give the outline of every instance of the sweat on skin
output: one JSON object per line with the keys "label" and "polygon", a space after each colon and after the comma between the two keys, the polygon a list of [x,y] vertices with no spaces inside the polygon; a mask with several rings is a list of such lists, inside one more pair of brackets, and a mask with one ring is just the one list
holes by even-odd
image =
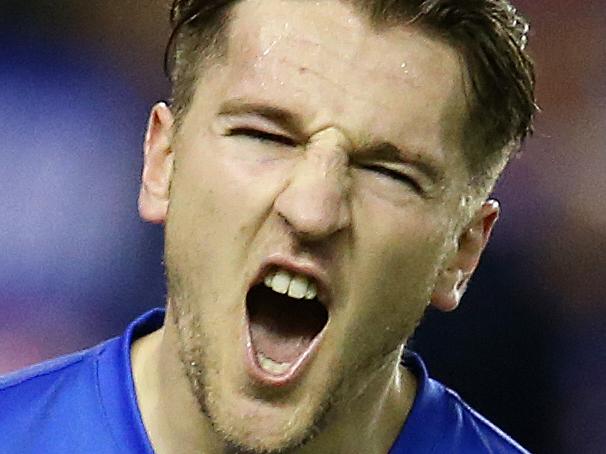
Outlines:
{"label": "sweat on skin", "polygon": [[[461,64],[456,49],[412,26],[395,26],[377,31],[353,8],[338,1],[245,0],[235,5],[229,27],[227,56],[211,64],[201,73],[193,100],[177,132],[171,110],[161,102],[152,110],[145,146],[145,161],[139,205],[142,219],[165,224],[169,297],[165,327],[134,344],[132,359],[138,401],[151,442],[158,453],[185,452],[221,453],[236,446],[251,452],[270,452],[289,448],[298,453],[337,452],[387,452],[404,423],[416,391],[414,377],[398,364],[404,346],[430,302],[442,310],[454,310],[476,265],[499,212],[496,203],[479,200],[462,208],[469,195],[469,178],[461,144],[466,113]],[[306,362],[285,382],[256,366],[248,353],[247,292],[262,266],[275,262],[317,273],[330,290],[329,319]]]}

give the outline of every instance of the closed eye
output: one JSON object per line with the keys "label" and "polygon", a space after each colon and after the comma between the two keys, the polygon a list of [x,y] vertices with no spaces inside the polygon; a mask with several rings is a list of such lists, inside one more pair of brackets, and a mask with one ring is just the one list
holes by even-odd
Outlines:
{"label": "closed eye", "polygon": [[251,128],[234,128],[229,131],[228,136],[244,136],[252,138],[260,141],[267,142],[271,142],[280,144],[288,146],[294,146],[296,145],[295,141],[290,138],[285,136]]}
{"label": "closed eye", "polygon": [[405,174],[389,168],[376,165],[363,165],[362,168],[387,176],[403,184],[408,184],[413,187],[414,190],[420,193],[424,192],[419,183],[411,177]]}

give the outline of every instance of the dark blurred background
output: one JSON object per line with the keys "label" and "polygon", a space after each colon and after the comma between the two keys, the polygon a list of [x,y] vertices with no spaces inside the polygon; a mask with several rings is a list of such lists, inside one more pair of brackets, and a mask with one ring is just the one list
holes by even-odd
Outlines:
{"label": "dark blurred background", "polygon": [[[120,333],[131,319],[148,308],[164,304],[161,228],[141,223],[135,210],[146,116],[153,102],[168,97],[168,85],[162,73],[163,48],[168,32],[166,0],[0,0],[0,186],[2,193],[0,239],[0,373],[89,346]],[[543,111],[537,122],[537,132],[499,184],[496,195],[503,205],[503,216],[461,308],[450,314],[430,313],[411,345],[425,357],[432,374],[458,391],[465,399],[535,453],[606,453],[606,231],[606,1],[523,0],[515,3],[532,21],[531,49],[538,66],[538,95]]]}

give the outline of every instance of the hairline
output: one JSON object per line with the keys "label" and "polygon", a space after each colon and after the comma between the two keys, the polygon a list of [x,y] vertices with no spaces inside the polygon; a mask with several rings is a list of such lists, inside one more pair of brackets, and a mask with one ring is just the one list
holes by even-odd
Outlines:
{"label": "hairline", "polygon": [[[492,191],[513,155],[519,151],[524,137],[518,136],[507,142],[498,146],[492,146],[493,156],[478,156],[478,152],[491,146],[484,143],[485,133],[488,128],[474,119],[474,104],[478,102],[478,96],[473,87],[472,76],[464,49],[454,38],[442,33],[429,25],[417,20],[420,15],[376,17],[365,5],[364,1],[356,0],[331,0],[351,5],[360,17],[366,19],[369,26],[378,33],[393,27],[412,26],[427,36],[440,41],[447,45],[456,53],[461,71],[461,86],[464,103],[465,116],[461,119],[462,123],[463,138],[460,144],[466,169],[469,173],[470,193],[473,197],[485,200]],[[216,33],[194,61],[180,64],[194,64],[189,97],[178,110],[173,112],[175,119],[173,133],[177,136],[193,103],[201,81],[207,72],[217,65],[226,63],[229,54],[232,26],[235,21],[234,9],[244,0],[234,0],[225,10],[220,18],[221,22]],[[476,126],[485,131],[474,134],[468,132],[476,130]],[[478,168],[474,168],[474,159],[481,161]],[[200,40],[200,36],[191,36],[193,40]]]}

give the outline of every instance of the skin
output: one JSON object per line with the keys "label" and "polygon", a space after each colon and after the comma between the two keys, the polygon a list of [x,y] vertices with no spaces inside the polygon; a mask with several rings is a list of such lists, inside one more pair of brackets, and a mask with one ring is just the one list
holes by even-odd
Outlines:
{"label": "skin", "polygon": [[[495,202],[471,199],[461,143],[465,113],[464,82],[457,51],[413,26],[399,26],[377,31],[350,6],[336,1],[244,0],[235,9],[228,35],[229,51],[226,58],[202,72],[193,102],[177,132],[170,108],[160,103],[152,111],[145,143],[145,160],[139,204],[142,219],[165,224],[169,297],[165,327],[134,344],[131,357],[138,401],[151,442],[158,453],[294,452],[301,453],[387,452],[404,424],[416,392],[415,378],[399,365],[403,348],[429,303],[442,310],[454,310],[477,263],[499,213]],[[316,356],[298,382],[282,390],[267,389],[252,383],[244,368],[245,299],[249,284],[264,259],[276,253],[321,267],[328,274],[333,297],[328,325]],[[259,114],[251,105],[283,109],[293,117],[289,122]],[[368,145],[389,142],[401,151],[398,161]],[[249,134],[251,128],[272,135],[268,139]]]}

